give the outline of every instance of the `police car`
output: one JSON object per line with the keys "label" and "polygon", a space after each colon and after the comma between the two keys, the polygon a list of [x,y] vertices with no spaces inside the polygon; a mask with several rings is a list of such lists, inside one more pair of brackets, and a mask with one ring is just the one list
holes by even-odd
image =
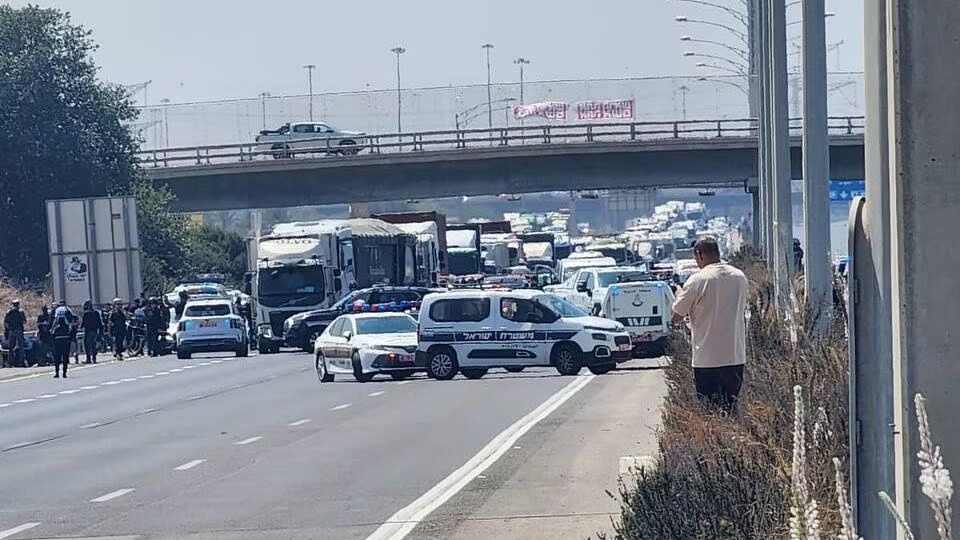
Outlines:
{"label": "police car", "polygon": [[620,362],[631,359],[632,349],[630,337],[621,324],[612,320],[591,316],[568,301],[554,294],[533,290],[472,290],[425,296],[420,312],[416,365],[426,370],[430,377],[442,380],[450,380],[459,372],[468,378],[480,378],[491,368],[504,368],[514,373],[530,366],[554,366],[562,375],[576,375],[585,365],[595,374],[607,373]]}
{"label": "police car", "polygon": [[634,356],[641,358],[656,358],[664,355],[672,331],[670,324],[674,295],[669,285],[661,281],[635,281],[612,284],[609,287],[601,308],[601,315],[623,324],[633,341]]}
{"label": "police car", "polygon": [[239,357],[247,357],[249,349],[245,320],[236,311],[234,303],[228,298],[192,299],[186,304],[183,315],[178,322],[176,337],[177,356],[181,359],[189,359],[194,352],[233,352]]}
{"label": "police car", "polygon": [[368,310],[340,316],[332,322],[314,342],[317,376],[321,382],[333,382],[336,375],[352,375],[358,382],[369,382],[378,374],[388,374],[395,380],[401,380],[410,376],[416,371],[415,356],[417,345],[417,323],[410,315],[400,312],[390,312],[390,304],[366,305]]}

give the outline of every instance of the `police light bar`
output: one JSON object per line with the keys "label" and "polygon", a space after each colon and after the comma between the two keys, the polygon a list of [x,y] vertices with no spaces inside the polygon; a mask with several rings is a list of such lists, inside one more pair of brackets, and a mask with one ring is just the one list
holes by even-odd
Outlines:
{"label": "police light bar", "polygon": [[348,307],[346,311],[355,313],[398,312],[404,312],[414,310],[418,310],[422,302],[418,301],[406,301],[383,303],[374,304],[360,303],[356,303]]}

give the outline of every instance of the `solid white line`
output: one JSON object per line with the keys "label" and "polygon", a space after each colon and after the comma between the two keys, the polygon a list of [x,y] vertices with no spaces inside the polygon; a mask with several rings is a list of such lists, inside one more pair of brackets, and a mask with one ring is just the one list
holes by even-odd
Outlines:
{"label": "solid white line", "polygon": [[122,379],[122,382],[133,382],[137,380],[136,378],[126,378]]}
{"label": "solid white line", "polygon": [[19,404],[32,402],[37,400],[34,398],[24,398],[26,399],[22,399],[13,401],[13,403]]}
{"label": "solid white line", "polygon": [[14,535],[31,529],[40,525],[40,522],[33,522],[29,523],[25,523],[16,527],[11,528],[6,530],[0,531],[0,539],[4,539]]}
{"label": "solid white line", "polygon": [[174,470],[179,471],[185,471],[193,468],[207,461],[206,459],[198,459],[186,463],[175,468]]}
{"label": "solid white line", "polygon": [[89,429],[100,426],[102,424],[99,422],[93,422],[80,426],[80,429]]}
{"label": "solid white line", "polygon": [[332,411],[336,411],[345,409],[351,406],[351,404],[342,404],[329,409]]}
{"label": "solid white line", "polygon": [[72,389],[70,390],[66,390],[58,392],[59,394],[66,395],[72,394],[76,393],[80,391],[80,389]]}
{"label": "solid white line", "polygon": [[256,437],[252,437],[233,443],[236,445],[247,445],[258,441],[262,439],[264,437],[260,436],[254,436]]}
{"label": "solid white line", "polygon": [[386,392],[382,391],[379,391],[375,392],[368,394],[369,397],[376,397],[384,394]]}
{"label": "solid white line", "polygon": [[550,397],[535,409],[502,432],[467,462],[406,507],[399,510],[369,536],[367,540],[402,540],[425,518],[460,491],[493,464],[526,433],[589,383],[596,376],[588,375],[579,377]]}
{"label": "solid white line", "polygon": [[303,425],[310,422],[312,420],[310,419],[302,419],[289,423],[288,426],[293,427],[295,427]]}
{"label": "solid white line", "polygon": [[181,368],[176,368],[169,370],[171,374],[172,373],[182,372],[184,370]]}
{"label": "solid white line", "polygon": [[56,394],[45,394],[43,395],[37,396],[38,399],[46,399],[58,397],[57,396]]}
{"label": "solid white line", "polygon": [[90,386],[84,386],[79,389],[83,390],[90,390],[95,389],[99,387],[99,385],[94,385]]}
{"label": "solid white line", "polygon": [[97,503],[104,502],[126,495],[136,490],[133,488],[127,488],[123,489],[120,489],[112,492],[90,500],[90,502]]}
{"label": "solid white line", "polygon": [[219,364],[223,362],[223,360],[211,360],[210,363],[213,364]]}
{"label": "solid white line", "polygon": [[142,375],[137,378],[141,379],[150,379],[155,377],[155,375],[152,375],[148,374],[146,375]]}

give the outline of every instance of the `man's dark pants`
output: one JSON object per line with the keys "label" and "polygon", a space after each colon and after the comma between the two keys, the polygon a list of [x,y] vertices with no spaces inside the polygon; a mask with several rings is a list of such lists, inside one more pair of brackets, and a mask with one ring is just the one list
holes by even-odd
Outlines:
{"label": "man's dark pants", "polygon": [[734,412],[743,380],[744,364],[710,368],[694,368],[694,375],[696,391],[698,399],[703,406],[710,409],[717,409],[729,413]]}
{"label": "man's dark pants", "polygon": [[86,363],[96,363],[96,358],[98,350],[99,332],[84,332],[84,349],[86,357]]}

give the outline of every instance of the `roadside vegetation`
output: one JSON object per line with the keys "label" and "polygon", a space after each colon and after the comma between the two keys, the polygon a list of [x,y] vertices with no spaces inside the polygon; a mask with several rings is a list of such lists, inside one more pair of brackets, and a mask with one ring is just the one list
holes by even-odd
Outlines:
{"label": "roadside vegetation", "polygon": [[130,194],[137,195],[143,262],[144,290],[151,294],[166,290],[173,283],[199,272],[218,271],[226,273],[234,284],[241,282],[245,264],[242,238],[235,234],[221,233],[209,227],[191,227],[184,217],[166,212],[173,196],[162,186],[151,184],[145,178],[134,155],[140,145],[134,134],[139,113],[124,87],[100,80],[92,55],[97,47],[89,30],[72,23],[68,14],[58,10],[29,6],[20,9],[0,4],[0,120],[0,261],[0,276],[26,289],[44,288],[49,271],[45,207],[45,200]]}
{"label": "roadside vegetation", "polygon": [[822,537],[836,537],[842,529],[841,511],[837,500],[834,458],[839,458],[841,474],[845,475],[848,452],[847,380],[847,347],[842,314],[820,342],[809,339],[801,316],[795,332],[788,331],[776,317],[772,284],[761,261],[747,251],[733,262],[747,273],[751,283],[748,303],[747,366],[738,415],[727,418],[698,409],[693,384],[689,343],[683,334],[675,334],[672,346],[673,362],[664,370],[668,392],[664,402],[662,428],[658,435],[660,455],[656,469],[642,471],[631,484],[620,486],[621,515],[614,522],[616,540],[707,538],[711,539],[790,538],[791,509],[796,499],[792,483],[794,465],[795,399],[793,387],[799,387],[803,401],[811,405],[798,424],[805,432],[805,491],[809,499],[817,501],[816,516]]}

